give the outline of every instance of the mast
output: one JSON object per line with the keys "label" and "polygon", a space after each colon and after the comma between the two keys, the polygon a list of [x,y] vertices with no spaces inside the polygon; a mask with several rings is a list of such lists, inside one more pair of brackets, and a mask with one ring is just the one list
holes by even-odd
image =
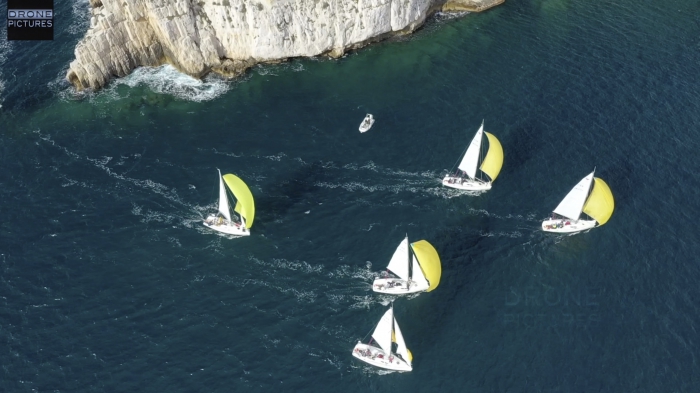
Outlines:
{"label": "mast", "polygon": [[469,178],[474,179],[476,178],[476,173],[482,144],[483,132],[483,122],[476,134],[471,141],[458,167],[458,169],[465,173]]}
{"label": "mast", "polygon": [[[393,307],[393,300],[391,304],[392,316],[391,333],[392,339],[392,343],[391,348],[393,351],[393,344],[396,343],[395,338],[395,330],[396,320],[394,316]],[[395,352],[389,350],[390,354]]]}
{"label": "mast", "polygon": [[[483,157],[483,146],[484,148],[483,139],[483,132],[482,134],[482,138],[479,149],[479,155],[477,161],[477,168]],[[482,119],[482,123],[480,127],[480,130],[483,130],[484,123],[485,119]],[[481,174],[479,174],[479,180],[483,180]]]}
{"label": "mast", "polygon": [[[406,236],[405,238],[408,245],[407,250],[407,257],[406,262],[408,265],[408,281],[412,280],[413,273],[411,263],[411,249],[410,244],[408,241],[408,237],[406,232]],[[393,307],[393,302],[392,304],[392,309]]]}
{"label": "mast", "polygon": [[228,198],[226,190],[226,186],[224,185],[223,178],[221,175],[220,171],[217,167],[218,174],[218,178],[220,187],[219,194],[219,212],[229,221],[231,221],[230,209],[228,201]]}

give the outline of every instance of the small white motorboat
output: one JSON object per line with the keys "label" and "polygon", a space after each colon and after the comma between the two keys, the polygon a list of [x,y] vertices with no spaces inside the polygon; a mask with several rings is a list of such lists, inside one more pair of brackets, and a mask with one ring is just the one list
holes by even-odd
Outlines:
{"label": "small white motorboat", "polygon": [[375,120],[372,114],[367,114],[366,116],[360,125],[359,130],[362,134],[363,133],[367,131],[371,128],[375,121]]}

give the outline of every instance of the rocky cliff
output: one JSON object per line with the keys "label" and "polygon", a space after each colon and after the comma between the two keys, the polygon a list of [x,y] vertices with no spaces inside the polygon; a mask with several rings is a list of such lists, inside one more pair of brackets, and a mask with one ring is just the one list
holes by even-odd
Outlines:
{"label": "rocky cliff", "polygon": [[341,56],[344,52],[393,35],[410,33],[420,26],[431,12],[438,10],[452,11],[457,10],[480,11],[504,2],[504,0],[90,0],[92,15],[88,31],[75,50],[75,60],[71,63],[66,77],[78,89],[103,87],[112,77],[125,76],[138,66],[156,66],[169,62],[183,72],[198,78],[212,71],[227,76],[238,75],[254,64],[296,57],[308,57],[326,54],[333,57]]}

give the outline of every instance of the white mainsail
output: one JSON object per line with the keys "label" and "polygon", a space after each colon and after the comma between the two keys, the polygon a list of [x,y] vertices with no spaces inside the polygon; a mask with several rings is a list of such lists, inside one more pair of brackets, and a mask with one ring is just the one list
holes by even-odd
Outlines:
{"label": "white mainsail", "polygon": [[429,285],[425,276],[422,271],[421,267],[419,265],[415,255],[412,255],[412,281],[417,283],[419,287],[424,287],[422,286],[428,287]]}
{"label": "white mainsail", "polygon": [[476,177],[476,171],[478,163],[482,141],[483,135],[483,121],[480,128],[471,142],[463,158],[458,167],[461,170],[467,173],[469,177],[474,178]]}
{"label": "white mainsail", "polygon": [[229,208],[228,199],[224,182],[219,170],[219,181],[220,185],[219,200],[219,212],[229,221],[231,221],[230,209]]}
{"label": "white mainsail", "polygon": [[409,277],[409,263],[408,238],[406,237],[400,244],[393,255],[387,267],[387,269],[394,273],[395,275],[404,280],[407,280]]}
{"label": "white mainsail", "polygon": [[594,175],[594,171],[581,180],[565,197],[553,212],[572,220],[578,220],[582,211],[584,204],[586,201]]}
{"label": "white mainsail", "polygon": [[392,324],[394,320],[393,315],[393,310],[391,307],[383,316],[380,320],[373,333],[372,336],[379,346],[387,353],[391,353],[392,337]]}
{"label": "white mainsail", "polygon": [[397,349],[396,353],[400,355],[407,364],[411,365],[411,358],[409,357],[407,348],[405,342],[398,324],[394,317],[394,329],[395,341],[397,344]]}

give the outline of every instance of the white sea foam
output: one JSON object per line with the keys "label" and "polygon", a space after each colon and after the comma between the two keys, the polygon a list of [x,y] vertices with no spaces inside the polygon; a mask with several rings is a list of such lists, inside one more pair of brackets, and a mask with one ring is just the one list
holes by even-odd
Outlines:
{"label": "white sea foam", "polygon": [[356,181],[352,181],[344,183],[316,182],[314,185],[318,187],[332,189],[341,188],[350,192],[390,192],[396,194],[403,192],[407,192],[415,194],[427,194],[447,199],[457,196],[452,190],[441,187],[426,187],[433,182],[404,180],[399,184],[373,184],[375,185],[366,184]]}
{"label": "white sea foam", "polygon": [[363,296],[353,296],[351,297],[354,303],[350,305],[350,308],[355,309],[369,309],[373,303],[377,303],[377,299],[373,296],[369,295]]}
{"label": "white sea foam", "polygon": [[75,35],[80,34],[84,34],[87,30],[89,26],[91,16],[89,2],[88,0],[75,0],[72,4],[72,11],[73,17],[71,18],[72,22],[68,28],[67,31],[71,34]]}
{"label": "white sea foam", "polygon": [[355,266],[343,265],[339,266],[333,271],[328,273],[327,276],[331,278],[335,277],[338,278],[348,278],[359,279],[365,281],[371,280],[375,277],[375,273],[370,270],[371,266],[369,262],[367,268],[359,268]]}
{"label": "white sea foam", "polygon": [[470,208],[469,213],[473,215],[480,215],[502,220],[511,220],[509,221],[517,220],[531,222],[537,222],[542,221],[537,218],[537,213],[530,213],[525,215],[517,214],[508,214],[504,216],[498,215],[487,211],[483,209],[476,209]]}
{"label": "white sea foam", "polygon": [[49,83],[49,87],[56,91],[57,95],[65,100],[80,99],[87,99],[91,102],[100,104],[129,97],[129,92],[119,92],[118,86],[125,85],[133,88],[142,85],[149,87],[152,91],[160,94],[169,95],[188,101],[201,102],[212,100],[226,93],[234,84],[245,80],[245,78],[234,81],[227,81],[213,74],[208,75],[202,80],[191,77],[178,71],[170,65],[164,65],[157,67],[139,67],[128,76],[115,79],[105,88],[96,92],[90,89],[78,91],[72,86],[66,86],[65,76],[67,69],[61,71],[55,80]]}
{"label": "white sea foam", "polygon": [[4,100],[3,93],[5,89],[5,80],[3,80],[3,74],[2,72],[4,64],[6,61],[13,48],[12,42],[8,41],[6,31],[5,29],[0,29],[0,105]]}
{"label": "white sea foam", "polygon": [[[359,171],[357,170],[368,170],[376,173],[380,173],[384,175],[388,175],[400,177],[436,178],[439,174],[438,172],[432,171],[411,172],[382,167],[376,164],[372,161],[370,161],[364,164],[351,163],[343,166],[343,169]],[[330,163],[329,167],[334,167],[334,163]]]}
{"label": "white sea foam", "polygon": [[77,185],[81,187],[90,189],[94,187],[91,186],[87,183],[83,181],[79,181],[72,179],[69,178],[62,174],[58,176],[66,181],[60,185],[62,186],[60,187],[69,187],[75,185]]}
{"label": "white sea foam", "polygon": [[171,223],[177,218],[170,214],[149,210],[142,207],[134,204],[132,210],[132,214],[142,217],[141,222],[144,223],[154,222]]}
{"label": "white sea foam", "polygon": [[105,94],[109,94],[108,90],[113,90],[119,85],[126,85],[130,87],[135,87],[141,85],[146,85],[156,93],[172,95],[181,99],[198,102],[208,101],[216,98],[227,92],[230,88],[230,83],[214,75],[209,75],[202,80],[191,77],[178,71],[173,67],[169,65],[165,65],[157,67],[141,67],[136,69],[129,75],[123,78],[116,79],[110,88],[106,89]]}
{"label": "white sea foam", "polygon": [[434,15],[434,19],[438,22],[442,22],[458,18],[460,18],[469,14],[471,13],[468,11],[462,11],[460,12],[436,12]]}
{"label": "white sea foam", "polygon": [[368,228],[366,229],[362,229],[365,231],[370,231],[374,226],[375,225],[380,225],[380,223],[370,223]]}
{"label": "white sea foam", "polygon": [[182,245],[178,239],[174,237],[168,237],[168,242],[172,244],[175,247],[181,248],[182,246]]}
{"label": "white sea foam", "polygon": [[523,236],[521,232],[516,231],[510,232],[486,232],[482,231],[479,236],[486,237],[503,237],[516,238],[521,237]]}
{"label": "white sea foam", "polygon": [[277,155],[264,156],[262,157],[273,161],[281,161],[285,156],[286,158],[286,154],[282,153],[278,153]]}
{"label": "white sea foam", "polygon": [[320,265],[312,266],[308,262],[302,261],[291,261],[281,258],[275,258],[270,262],[264,261],[250,255],[249,260],[259,265],[260,265],[277,269],[284,269],[288,270],[301,271],[305,273],[321,273],[324,267]]}
{"label": "white sea foam", "polygon": [[[207,229],[199,224],[204,213],[216,209],[215,203],[205,206],[192,205],[182,201],[175,189],[149,179],[135,179],[116,172],[109,165],[114,158],[106,156],[98,158],[93,158],[86,156],[82,156],[56,143],[49,135],[44,135],[38,130],[34,132],[39,135],[40,139],[50,144],[76,160],[89,163],[102,170],[109,176],[118,180],[126,182],[144,190],[154,193],[188,209],[195,216],[182,219],[180,224],[186,227],[197,229],[204,233]],[[145,223],[152,222],[159,222],[170,224],[182,217],[170,213],[147,210],[140,206],[134,204],[132,214],[142,217],[141,221]],[[63,176],[64,182],[61,187],[79,186],[86,188],[94,188],[88,183]],[[120,156],[121,160],[111,166],[123,166],[119,163],[125,159],[130,158],[139,159],[141,154],[134,154],[128,157]],[[220,234],[226,237],[231,237],[232,235]]]}
{"label": "white sea foam", "polygon": [[250,285],[262,286],[270,288],[280,292],[284,294],[292,294],[299,302],[304,303],[310,303],[315,302],[317,296],[314,291],[301,290],[294,287],[283,287],[266,281],[255,279],[243,279],[245,280],[238,281],[236,285],[243,287]]}
{"label": "white sea foam", "polygon": [[294,62],[293,64],[292,62],[291,69],[295,72],[300,72],[304,71],[304,67],[302,63],[300,62]]}
{"label": "white sea foam", "polygon": [[368,374],[385,375],[396,373],[400,372],[398,371],[390,370],[377,368],[375,367],[371,367],[365,366],[362,371]]}
{"label": "white sea foam", "polygon": [[[212,148],[211,151],[215,154],[223,155],[236,158],[240,158],[243,157],[243,154],[238,154],[227,152],[221,152],[216,149],[217,148]],[[197,149],[200,151],[204,151],[206,150],[199,148]],[[206,151],[209,151],[208,148]]]}

